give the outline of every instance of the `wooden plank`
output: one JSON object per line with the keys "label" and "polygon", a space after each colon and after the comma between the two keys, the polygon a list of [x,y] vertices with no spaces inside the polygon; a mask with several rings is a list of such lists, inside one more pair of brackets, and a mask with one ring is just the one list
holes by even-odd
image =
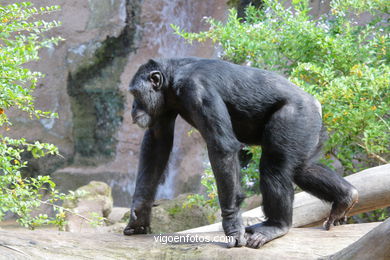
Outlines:
{"label": "wooden plank", "polygon": [[[35,231],[21,230],[0,230],[0,259],[105,259],[243,259],[247,260],[256,259],[316,259],[330,255],[350,245],[379,224],[379,223],[347,225],[336,227],[329,232],[318,228],[294,228],[285,236],[268,243],[262,249],[238,248],[226,249],[226,243],[221,242],[205,243],[189,243],[163,244],[158,241],[160,237],[151,235],[125,236],[121,234],[107,233],[75,233],[39,230]],[[222,232],[211,232],[213,233],[181,234],[183,236],[195,236],[212,239],[216,236],[223,236]]]}

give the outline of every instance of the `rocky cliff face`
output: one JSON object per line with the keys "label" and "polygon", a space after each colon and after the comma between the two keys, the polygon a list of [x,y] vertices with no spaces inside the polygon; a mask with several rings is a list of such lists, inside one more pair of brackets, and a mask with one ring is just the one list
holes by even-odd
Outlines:
{"label": "rocky cliff face", "polygon": [[[59,35],[66,39],[59,45],[43,50],[40,61],[29,65],[34,70],[43,72],[47,75],[39,84],[35,93],[38,109],[55,111],[59,114],[59,119],[44,119],[31,121],[21,114],[14,114],[14,127],[11,135],[15,137],[23,136],[30,140],[37,140],[54,143],[58,146],[63,157],[45,158],[32,162],[28,170],[30,174],[51,174],[58,183],[61,190],[74,189],[93,180],[105,181],[112,187],[115,205],[128,206],[134,189],[139,151],[143,131],[132,124],[129,110],[132,100],[126,89],[138,66],[152,57],[192,56],[211,57],[215,56],[215,48],[211,43],[189,45],[177,36],[172,34],[171,23],[176,24],[188,30],[195,31],[205,29],[204,16],[211,16],[221,20],[226,15],[226,0],[197,1],[159,0],[94,0],[55,0],[48,2],[44,0],[31,0],[36,6],[56,4],[62,6],[62,11],[49,16],[44,19],[62,21],[63,26],[49,33],[53,35]],[[204,162],[206,159],[204,146],[198,133],[187,135],[190,128],[184,121],[179,119],[176,124],[174,149],[172,153],[165,181],[161,186],[158,194],[159,198],[169,198],[183,192],[197,192]]]}

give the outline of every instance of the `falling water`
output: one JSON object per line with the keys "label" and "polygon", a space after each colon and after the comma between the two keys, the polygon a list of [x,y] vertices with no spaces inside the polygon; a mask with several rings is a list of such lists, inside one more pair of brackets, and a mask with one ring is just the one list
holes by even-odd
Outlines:
{"label": "falling water", "polygon": [[159,20],[150,21],[144,24],[143,35],[148,38],[147,43],[149,48],[157,48],[157,55],[161,57],[176,57],[194,55],[196,54],[193,46],[187,43],[179,36],[174,34],[173,30],[170,25],[174,24],[187,31],[197,31],[202,17],[198,14],[210,7],[213,1],[202,1],[164,0],[162,1],[155,1],[157,6],[155,10],[156,14],[153,14],[154,17],[159,17]]}

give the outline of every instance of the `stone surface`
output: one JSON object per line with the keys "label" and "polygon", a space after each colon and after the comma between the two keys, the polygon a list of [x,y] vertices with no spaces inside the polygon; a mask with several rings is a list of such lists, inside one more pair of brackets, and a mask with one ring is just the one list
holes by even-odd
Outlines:
{"label": "stone surface", "polygon": [[[220,211],[206,207],[200,207],[195,205],[190,207],[183,207],[183,205],[187,200],[188,194],[182,194],[171,200],[167,200],[167,199],[156,201],[152,209],[151,226],[152,233],[166,233],[175,232],[207,225],[216,221],[220,221]],[[128,221],[130,214],[129,209],[125,215],[126,222]]]}
{"label": "stone surface", "polygon": [[133,192],[135,185],[135,176],[130,176],[126,173],[121,171],[117,171],[114,169],[110,169],[103,165],[102,166],[92,167],[93,166],[85,167],[77,167],[71,166],[62,168],[58,170],[52,174],[53,180],[58,184],[61,191],[65,192],[69,190],[74,190],[81,186],[88,184],[92,180],[100,181],[106,183],[111,187],[112,191],[112,195],[114,199],[115,204],[130,207],[132,190]]}
{"label": "stone surface", "polygon": [[[311,228],[294,228],[286,235],[267,244],[260,249],[240,248],[226,249],[226,242],[200,243],[194,241],[207,238],[211,239],[217,238],[221,241],[222,232],[191,234],[190,243],[163,244],[164,239],[168,240],[166,236],[141,235],[128,237],[121,234],[109,233],[74,233],[38,230],[34,231],[0,229],[0,257],[6,259],[117,259],[244,259],[248,260],[253,259],[316,259],[333,254],[356,241],[380,223],[372,223],[368,224],[346,225],[336,227],[330,231]],[[187,234],[183,234],[183,242]]]}
{"label": "stone surface", "polygon": [[127,213],[127,217],[128,219],[130,209],[129,208],[121,207],[113,207],[110,214],[108,215],[107,220],[109,224],[114,224],[120,222],[125,222],[125,216]]}
{"label": "stone surface", "polygon": [[80,232],[93,229],[94,227],[85,219],[79,216],[80,215],[83,216],[93,221],[97,221],[96,218],[100,217],[107,218],[111,212],[113,204],[111,193],[111,188],[107,184],[103,182],[91,181],[89,184],[81,187],[76,190],[76,194],[82,194],[77,196],[75,200],[64,201],[63,207],[70,209],[79,215],[72,214],[67,214],[66,219],[67,223],[65,227],[67,231],[74,232]]}
{"label": "stone surface", "polygon": [[206,225],[213,223],[217,220],[220,213],[213,209],[205,207],[194,206],[190,207],[183,207],[183,205],[187,200],[188,194],[183,194],[172,200],[161,200],[156,202],[157,206],[153,207],[152,211],[151,228],[153,233],[161,233],[174,232],[178,231]]}

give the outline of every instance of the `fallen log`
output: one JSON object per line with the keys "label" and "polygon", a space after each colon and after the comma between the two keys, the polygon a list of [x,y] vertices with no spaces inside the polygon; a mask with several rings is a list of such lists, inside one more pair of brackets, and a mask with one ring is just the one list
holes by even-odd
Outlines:
{"label": "fallen log", "polygon": [[[388,164],[368,169],[362,171],[346,177],[346,179],[356,187],[359,192],[359,201],[352,209],[349,214],[350,216],[376,209],[390,206],[390,164]],[[295,195],[293,210],[293,227],[304,227],[321,225],[326,218],[327,218],[330,211],[330,205],[305,192],[301,192]],[[258,223],[264,221],[265,217],[261,208],[259,207],[242,213],[244,223],[246,226]],[[221,223],[216,223],[214,224],[183,231],[184,232],[203,232],[222,231],[222,227]]]}
{"label": "fallen log", "polygon": [[390,259],[390,218],[372,230],[357,241],[335,254],[323,259],[339,260],[348,259],[360,260],[373,259]]}
{"label": "fallen log", "polygon": [[[59,232],[51,230],[39,230],[33,231],[17,229],[0,229],[0,259],[71,259],[164,259],[244,259],[248,260],[257,259],[290,259],[316,259],[333,254],[353,243],[381,223],[368,223],[366,224],[358,224],[338,226],[329,231],[317,228],[293,228],[288,234],[265,245],[260,249],[253,249],[244,247],[230,249],[226,248],[226,242],[217,241],[214,239],[224,237],[223,232],[180,234],[189,238],[187,242],[183,240],[179,243],[165,243],[163,238],[172,237],[179,234],[125,236],[121,234],[111,233],[81,233]],[[215,241],[212,242],[201,242],[201,237]],[[193,241],[196,235],[199,242]]]}

